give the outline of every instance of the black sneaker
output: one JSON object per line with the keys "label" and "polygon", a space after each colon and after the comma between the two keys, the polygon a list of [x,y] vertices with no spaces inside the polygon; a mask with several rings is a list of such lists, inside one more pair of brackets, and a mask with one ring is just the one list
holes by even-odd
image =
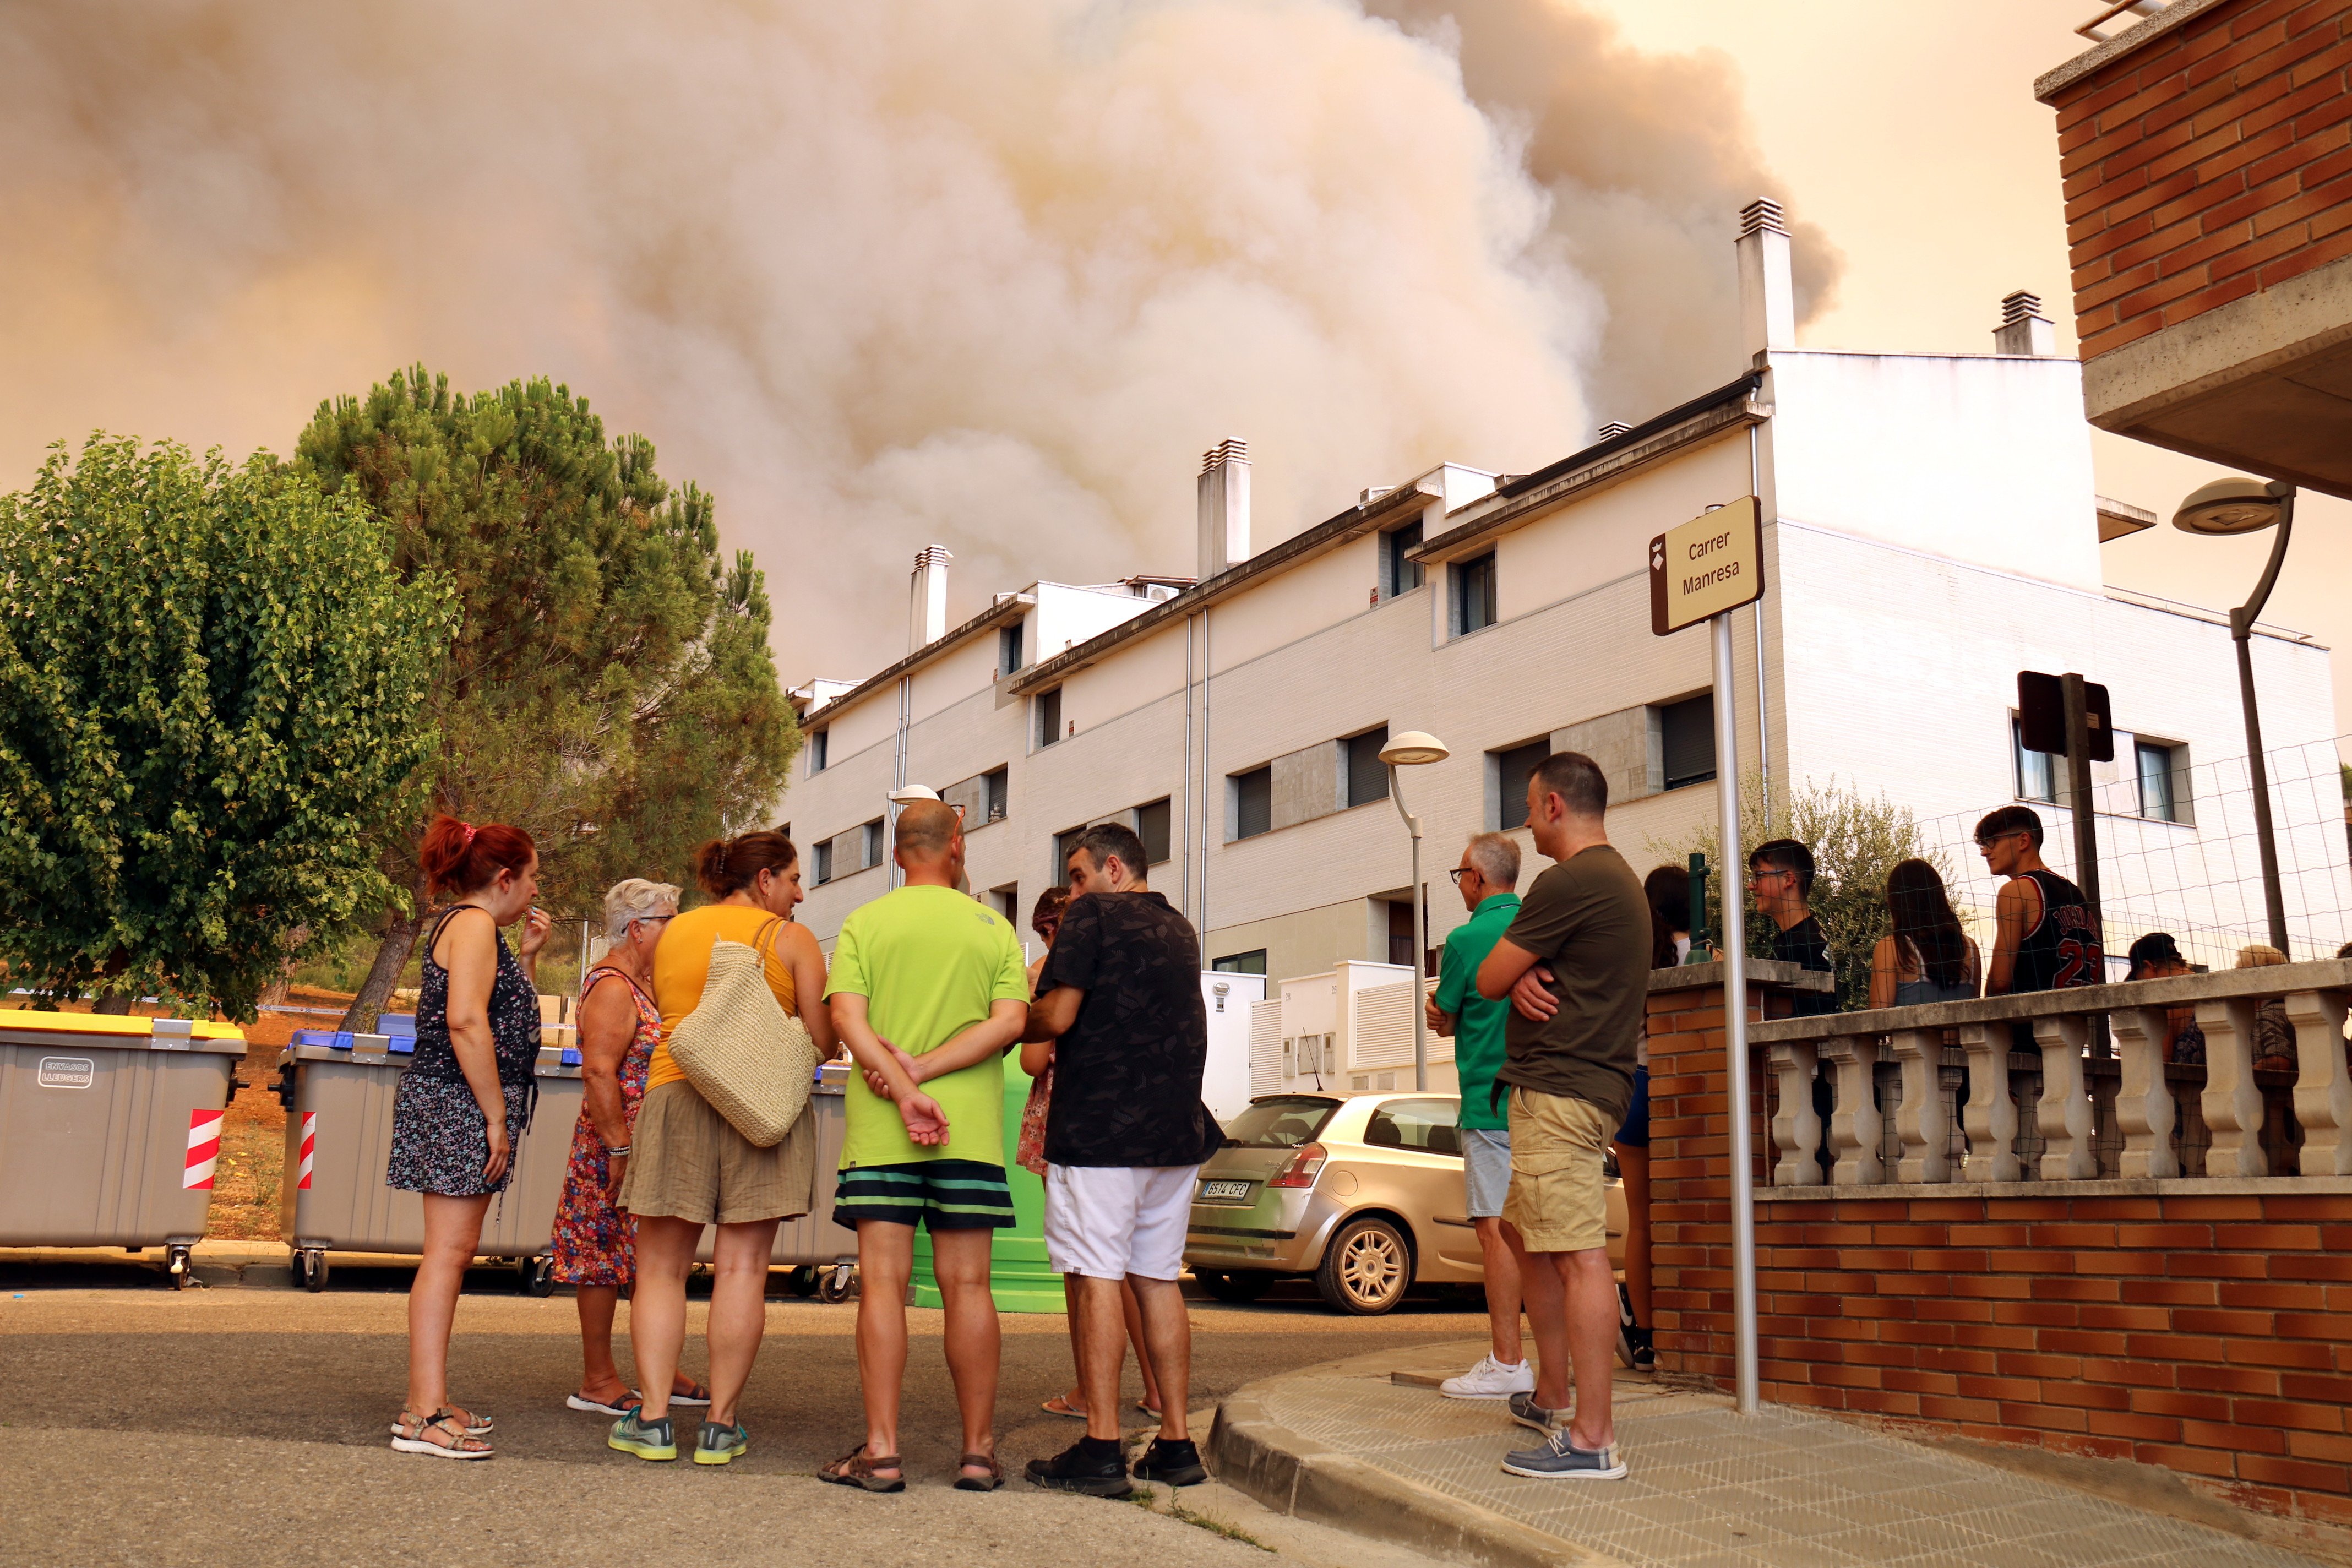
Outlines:
{"label": "black sneaker", "polygon": [[1192,1440],[1174,1440],[1156,1436],[1147,1450],[1134,1464],[1132,1473],[1135,1479],[1179,1487],[1197,1485],[1206,1481],[1207,1474],[1200,1460],[1196,1446]]}
{"label": "black sneaker", "polygon": [[1548,1436],[1565,1427],[1571,1416],[1573,1407],[1549,1408],[1537,1405],[1533,1394],[1515,1394],[1509,1397],[1508,1408],[1511,1418],[1517,1423]]}
{"label": "black sneaker", "polygon": [[1656,1360],[1652,1330],[1644,1328],[1632,1331],[1633,1355],[1630,1364],[1632,1370],[1643,1374],[1654,1373],[1656,1367]]}
{"label": "black sneaker", "polygon": [[1120,1442],[1115,1439],[1098,1439],[1084,1436],[1054,1458],[1030,1460],[1025,1469],[1028,1482],[1041,1487],[1111,1499],[1126,1498],[1133,1492],[1133,1483],[1127,1471]]}
{"label": "black sneaker", "polygon": [[1620,1310],[1618,1354],[1623,1364],[1630,1369],[1635,1368],[1638,1339],[1642,1332],[1632,1306],[1629,1289],[1622,1280],[1617,1286]]}

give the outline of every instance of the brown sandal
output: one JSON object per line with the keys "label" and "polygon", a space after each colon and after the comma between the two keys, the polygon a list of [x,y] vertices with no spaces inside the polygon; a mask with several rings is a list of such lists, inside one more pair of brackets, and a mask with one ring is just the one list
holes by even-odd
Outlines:
{"label": "brown sandal", "polygon": [[960,1470],[966,1468],[984,1468],[990,1473],[985,1479],[960,1473],[953,1485],[956,1489],[982,1492],[993,1491],[1003,1485],[1003,1468],[995,1456],[974,1453],[964,1453],[959,1462]]}
{"label": "brown sandal", "polygon": [[[492,1447],[465,1430],[461,1415],[445,1407],[428,1418],[404,1409],[394,1425],[391,1447],[396,1451],[452,1459],[478,1460],[493,1458]],[[438,1432],[438,1438],[426,1435]]]}
{"label": "brown sandal", "polygon": [[835,1484],[852,1486],[869,1492],[895,1493],[905,1490],[904,1475],[886,1477],[875,1473],[880,1468],[901,1469],[900,1458],[897,1456],[872,1456],[863,1443],[856,1450],[821,1468],[816,1479]]}

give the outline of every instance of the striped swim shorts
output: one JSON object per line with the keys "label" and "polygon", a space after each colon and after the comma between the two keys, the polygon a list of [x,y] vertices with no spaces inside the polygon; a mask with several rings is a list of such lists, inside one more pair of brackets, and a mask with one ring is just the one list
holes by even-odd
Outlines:
{"label": "striped swim shorts", "polygon": [[861,1221],[873,1220],[908,1225],[926,1224],[930,1231],[1005,1228],[1013,1225],[1016,1217],[1003,1166],[953,1158],[900,1163],[845,1168],[839,1173],[833,1213],[834,1223],[853,1228]]}

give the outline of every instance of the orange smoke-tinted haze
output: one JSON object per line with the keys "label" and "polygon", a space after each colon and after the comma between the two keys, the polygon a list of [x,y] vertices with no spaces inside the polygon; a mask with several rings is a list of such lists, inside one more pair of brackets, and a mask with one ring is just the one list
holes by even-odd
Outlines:
{"label": "orange smoke-tinted haze", "polygon": [[[756,550],[778,609],[772,642],[786,678],[862,675],[904,650],[896,606],[914,550],[939,542],[956,552],[950,621],[1040,574],[1079,581],[1192,569],[1196,457],[1226,436],[1252,445],[1258,547],[1440,459],[1524,471],[1729,376],[1738,367],[1729,243],[1740,204],[1773,195],[1795,219],[1802,342],[1834,348],[1981,350],[2009,289],[2040,292],[2072,346],[2054,138],[2032,78],[2084,47],[2068,29],[2096,7],[2070,0],[1994,0],[1960,10],[1833,0],[1003,0],[986,7],[685,0],[655,12],[609,0],[324,9],[272,0],[37,0],[0,10],[0,488],[24,484],[49,442],[105,430],[285,452],[316,405],[420,360],[468,389],[545,373],[659,446],[664,474],[715,490],[727,542]],[[2263,542],[2190,539],[2164,529],[2105,547],[2112,583],[2211,606],[2252,582]],[[2352,647],[2352,612],[2336,601],[2352,507],[2313,501],[2268,618]],[[2214,469],[2101,435],[2095,443],[2103,491],[2162,512]]]}

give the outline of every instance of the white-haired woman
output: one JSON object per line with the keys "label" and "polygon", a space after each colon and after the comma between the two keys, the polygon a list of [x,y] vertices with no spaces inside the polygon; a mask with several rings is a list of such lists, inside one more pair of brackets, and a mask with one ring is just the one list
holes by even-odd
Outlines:
{"label": "white-haired woman", "polygon": [[[619,1291],[635,1280],[634,1231],[629,1216],[614,1205],[630,1152],[631,1137],[646,1087],[652,1051],[659,1037],[660,1015],[651,997],[654,951],[677,911],[679,888],[632,878],[614,886],[604,899],[609,951],[583,979],[578,1018],[583,1094],[551,1242],[552,1278],[576,1285],[584,1366],[583,1384],[566,1402],[573,1409],[617,1415],[635,1407],[639,1398],[624,1382],[613,1359],[612,1335]],[[708,1403],[708,1390],[681,1373],[671,1394],[674,1403]]]}

